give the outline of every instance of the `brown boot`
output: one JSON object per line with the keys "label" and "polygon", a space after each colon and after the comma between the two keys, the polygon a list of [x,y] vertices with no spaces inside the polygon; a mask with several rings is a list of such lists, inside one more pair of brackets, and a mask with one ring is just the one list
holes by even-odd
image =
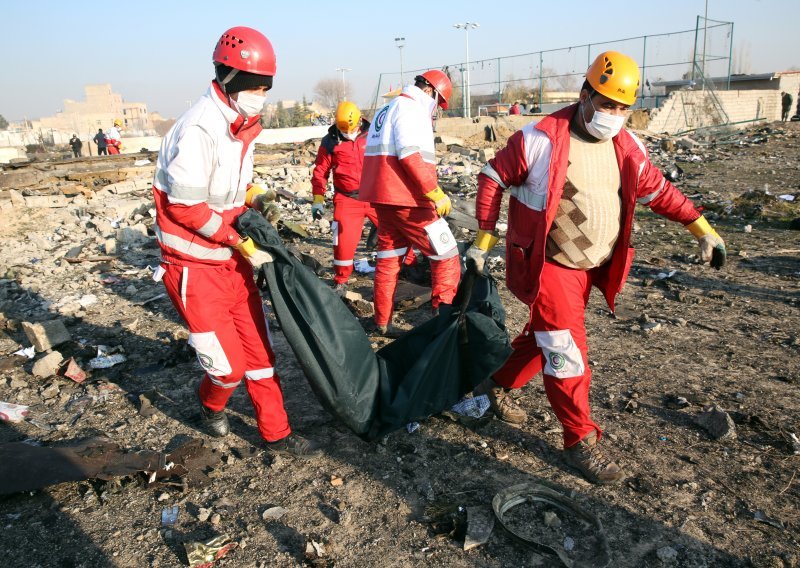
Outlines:
{"label": "brown boot", "polygon": [[490,377],[475,388],[474,392],[476,396],[483,394],[488,396],[492,410],[499,419],[512,424],[521,424],[525,422],[527,418],[526,412],[514,401],[506,390],[500,386]]}
{"label": "brown boot", "polygon": [[589,482],[600,484],[609,484],[618,482],[625,476],[621,467],[604,456],[597,444],[597,431],[593,431],[575,445],[564,450],[564,454],[567,464],[580,471]]}

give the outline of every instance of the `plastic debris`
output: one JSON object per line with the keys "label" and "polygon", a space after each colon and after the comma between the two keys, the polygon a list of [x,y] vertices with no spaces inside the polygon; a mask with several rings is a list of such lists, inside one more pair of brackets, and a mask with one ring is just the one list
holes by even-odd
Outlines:
{"label": "plastic debris", "polygon": [[778,196],[779,199],[789,202],[791,202],[795,201],[795,195],[791,194],[783,194]]}
{"label": "plastic debris", "polygon": [[149,159],[139,159],[135,161],[133,165],[137,167],[148,165],[152,163]]}
{"label": "plastic debris", "polygon": [[461,415],[477,419],[482,417],[489,408],[490,404],[488,396],[484,394],[477,396],[464,398],[451,407],[451,411]]}
{"label": "plastic debris", "polygon": [[668,272],[660,272],[656,277],[657,280],[661,280],[670,279],[677,273],[677,270],[672,270]]}
{"label": "plastic debris", "polygon": [[781,530],[785,529],[783,523],[775,519],[768,517],[762,510],[757,510],[754,514],[754,520],[763,523],[770,525]]}
{"label": "plastic debris", "polygon": [[411,422],[406,425],[407,432],[410,434],[420,429],[420,424],[417,422]]}
{"label": "plastic debris", "polygon": [[224,534],[213,538],[205,542],[190,542],[184,543],[190,568],[210,568],[217,561],[222,558],[239,544],[235,542],[231,542],[228,535]]}
{"label": "plastic debris", "polygon": [[171,507],[167,507],[162,510],[161,520],[161,524],[165,526],[170,526],[176,524],[179,514],[180,509],[178,505],[176,505]]}
{"label": "plastic debris", "polygon": [[360,259],[355,262],[354,267],[355,271],[361,274],[367,274],[375,272],[376,268],[370,265],[368,259]]}
{"label": "plastic debris", "polygon": [[109,368],[115,365],[123,362],[127,360],[124,354],[120,353],[115,353],[116,349],[114,349],[101,345],[97,347],[97,356],[89,361],[89,366],[93,369],[102,369]]}
{"label": "plastic debris", "polygon": [[29,407],[27,406],[4,402],[0,402],[0,421],[15,423],[22,422],[29,414]]}
{"label": "plastic debris", "polygon": [[793,450],[793,454],[796,455],[800,455],[800,438],[794,433],[789,433],[789,436],[792,444]]}
{"label": "plastic debris", "polygon": [[77,363],[74,358],[71,357],[62,367],[60,374],[80,384],[87,378],[86,374]]}
{"label": "plastic debris", "polygon": [[575,543],[574,539],[568,536],[564,538],[563,545],[565,551],[570,552],[574,549],[575,545]]}
{"label": "plastic debris", "polygon": [[21,349],[13,353],[13,355],[24,357],[31,359],[35,357],[35,348],[33,346]]}

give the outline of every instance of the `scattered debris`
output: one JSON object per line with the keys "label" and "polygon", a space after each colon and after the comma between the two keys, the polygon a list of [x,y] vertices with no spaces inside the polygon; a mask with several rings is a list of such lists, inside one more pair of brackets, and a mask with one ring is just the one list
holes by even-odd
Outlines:
{"label": "scattered debris", "polygon": [[279,506],[275,506],[267,509],[262,513],[262,519],[266,521],[277,520],[284,516],[289,510]]}
{"label": "scattered debris", "polygon": [[162,510],[161,521],[162,526],[170,526],[176,524],[179,516],[180,508],[177,504],[171,507],[167,507]]}
{"label": "scattered debris", "polygon": [[466,552],[467,551],[482,545],[488,542],[494,527],[495,519],[493,512],[489,506],[471,506],[466,508],[467,514],[467,528],[463,548]]}
{"label": "scattered debris", "polygon": [[28,406],[4,402],[0,402],[0,421],[15,423],[22,422],[30,414]]}
{"label": "scattered debris", "polygon": [[86,380],[87,376],[86,374],[77,363],[73,357],[70,357],[62,366],[59,372],[59,374],[74,381],[79,384]]}
{"label": "scattered debris", "polygon": [[23,322],[22,327],[26,335],[35,348],[37,352],[44,352],[71,340],[71,336],[62,320],[57,319],[38,323]]}
{"label": "scattered debris", "polygon": [[228,535],[222,534],[204,542],[198,542],[194,541],[184,543],[184,546],[190,568],[209,568],[216,562],[225,556],[232,550],[237,547],[238,543],[232,542]]}

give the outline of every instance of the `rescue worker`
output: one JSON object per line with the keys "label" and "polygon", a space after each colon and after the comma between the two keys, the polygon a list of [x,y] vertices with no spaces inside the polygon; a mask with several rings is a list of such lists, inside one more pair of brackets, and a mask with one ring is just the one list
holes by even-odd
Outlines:
{"label": "rescue worker", "polygon": [[105,134],[108,153],[111,155],[120,154],[124,147],[121,141],[121,132],[123,128],[122,120],[118,119],[115,119],[111,128]]}
{"label": "rescue worker", "polygon": [[78,138],[76,134],[74,134],[69,141],[69,144],[73,153],[75,159],[81,157],[82,141]]}
{"label": "rescue worker", "polygon": [[447,110],[453,87],[449,79],[441,70],[429,70],[415,78],[415,83],[407,85],[398,96],[377,112],[369,128],[359,198],[374,205],[378,221],[377,265],[374,280],[375,325],[382,335],[394,335],[390,329],[394,296],[402,260],[415,248],[430,259],[432,286],[431,307],[436,314],[439,304],[452,302],[460,276],[460,261],[455,239],[443,217],[451,211],[451,201],[439,186],[436,171],[432,119],[437,106]]}
{"label": "rescue worker", "polygon": [[235,219],[249,206],[262,210],[266,189],[252,184],[254,140],[261,131],[260,116],[276,70],[276,58],[270,41],[261,33],[249,27],[234,27],[223,33],[214,50],[215,77],[205,95],[179,118],[164,138],[157,161],[153,189],[157,213],[155,230],[163,258],[156,275],[162,278],[172,303],[189,328],[189,340],[205,372],[197,390],[202,423],[210,435],[222,437],[230,432],[225,410],[228,399],[243,379],[254,408],[258,429],[269,451],[306,457],[317,453],[316,445],[291,430],[286,414],[280,382],[274,370],[274,355],[260,295],[253,278],[253,267],[272,260],[269,254],[256,248],[251,239],[240,237],[234,228]]}
{"label": "rescue worker", "polygon": [[519,102],[520,101],[516,101],[510,106],[508,114],[511,115],[520,115],[521,113]]}
{"label": "rescue worker", "polygon": [[644,144],[623,127],[631,105],[636,101],[640,78],[639,69],[633,58],[611,50],[600,54],[587,71],[578,102],[525,127],[511,136],[507,144],[479,173],[476,215],[480,231],[466,256],[482,271],[489,251],[499,239],[495,232],[503,191],[510,188],[506,253],[506,277],[509,290],[530,307],[530,320],[512,344],[514,351],[503,367],[475,390],[487,393],[496,416],[511,423],[523,423],[526,413],[509,397],[508,390],[522,387],[542,370],[546,395],[563,428],[565,461],[594,483],[614,483],[625,477],[621,467],[603,455],[597,443],[603,432],[590,416],[589,395],[591,372],[588,365],[585,311],[592,285],[603,293],[611,309],[625,281],[632,262],[631,231],[636,203],[650,207],[654,212],[686,226],[699,242],[702,260],[719,269],[725,262],[725,243],[691,202],[650,163]]}
{"label": "rescue worker", "polygon": [[335,116],[335,124],[328,129],[328,134],[322,139],[315,162],[315,166],[311,181],[313,197],[312,214],[314,220],[322,217],[329,174],[333,171],[334,205],[332,228],[334,252],[335,292],[341,296],[346,293],[348,280],[353,271],[355,251],[362,234],[365,216],[374,224],[378,224],[375,211],[369,203],[358,199],[369,122],[362,118],[360,111],[354,103],[344,100],[338,105]]}

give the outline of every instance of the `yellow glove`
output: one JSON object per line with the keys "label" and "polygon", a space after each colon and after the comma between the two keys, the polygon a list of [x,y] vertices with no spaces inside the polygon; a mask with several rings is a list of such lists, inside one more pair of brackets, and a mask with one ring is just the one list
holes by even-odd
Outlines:
{"label": "yellow glove", "polygon": [[685,226],[698,241],[701,251],[701,258],[703,262],[710,262],[711,267],[718,269],[722,268],[726,261],[726,249],[724,241],[719,235],[710,225],[703,215],[695,221]]}
{"label": "yellow glove", "polygon": [[311,210],[312,212],[312,217],[314,220],[322,218],[324,209],[325,197],[318,194],[313,196],[313,202]]}
{"label": "yellow glove", "polygon": [[268,252],[258,249],[253,241],[249,237],[245,237],[235,246],[236,250],[255,268],[259,268],[262,264],[273,261],[273,257]]}
{"label": "yellow glove", "polygon": [[479,230],[477,234],[476,238],[471,247],[467,250],[466,257],[468,266],[471,259],[474,263],[476,269],[479,274],[484,272],[486,260],[488,256],[489,251],[495,246],[499,239],[498,235],[494,232],[490,232],[483,230]]}
{"label": "yellow glove", "polygon": [[433,202],[436,208],[437,214],[443,217],[448,215],[450,213],[452,206],[450,198],[445,194],[441,188],[437,186],[435,189],[425,194],[425,197]]}

